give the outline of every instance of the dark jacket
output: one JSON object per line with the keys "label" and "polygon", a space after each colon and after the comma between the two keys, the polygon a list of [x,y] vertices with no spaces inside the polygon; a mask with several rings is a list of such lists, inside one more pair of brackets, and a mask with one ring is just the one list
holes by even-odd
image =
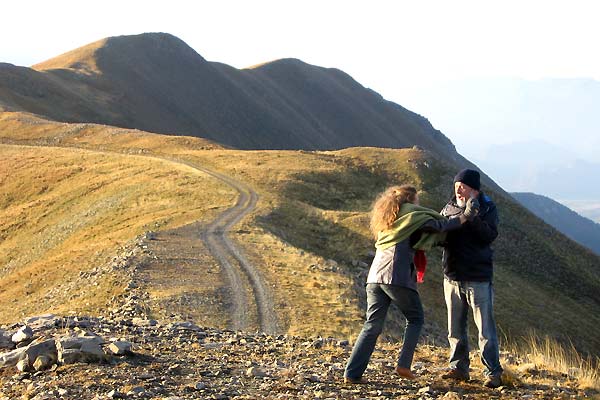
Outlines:
{"label": "dark jacket", "polygon": [[[447,278],[457,281],[492,281],[493,275],[493,252],[491,245],[498,235],[497,227],[499,222],[496,206],[490,198],[481,191],[478,198],[480,205],[479,215],[472,221],[465,223],[460,230],[449,232],[444,246],[443,261],[444,274]],[[455,219],[464,212],[464,208],[459,207],[456,203],[457,198],[453,197],[442,210],[441,214],[451,219]]]}
{"label": "dark jacket", "polygon": [[411,247],[416,244],[420,238],[421,233],[426,232],[444,232],[460,228],[461,224],[457,218],[449,221],[439,220],[429,220],[407,239],[383,250],[378,249],[371,265],[367,279],[367,283],[374,283],[385,284],[406,287],[417,291],[416,274],[416,268],[413,261],[415,250]]}

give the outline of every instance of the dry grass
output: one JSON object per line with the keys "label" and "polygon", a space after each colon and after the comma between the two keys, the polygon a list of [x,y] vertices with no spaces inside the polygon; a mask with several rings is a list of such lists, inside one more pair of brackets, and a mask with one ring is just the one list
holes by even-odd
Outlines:
{"label": "dry grass", "polygon": [[105,306],[107,299],[121,291],[124,283],[111,281],[108,277],[101,277],[87,285],[79,277],[80,272],[89,271],[108,262],[124,243],[147,230],[167,229],[214,216],[218,209],[227,207],[235,201],[235,193],[212,178],[187,167],[149,158],[105,154],[73,149],[41,148],[0,145],[0,184],[3,188],[0,198],[0,302],[6,306],[0,309],[0,321],[14,321],[24,315],[42,312],[95,311]]}
{"label": "dry grass", "polygon": [[[574,347],[572,343],[565,344],[547,336],[542,336],[535,333],[531,333],[522,340],[518,342],[514,340],[508,340],[504,347],[512,353],[522,355],[525,359],[526,363],[511,368],[521,373],[544,368],[564,375],[577,380],[578,384],[581,389],[600,389],[600,361],[599,357],[584,356]],[[536,381],[541,379],[538,375]]]}
{"label": "dry grass", "polygon": [[[0,113],[0,128],[0,140],[37,144],[53,144],[129,153],[181,158],[212,168],[244,182],[261,195],[256,211],[235,228],[239,230],[232,235],[274,288],[275,304],[290,332],[329,335],[352,338],[360,328],[364,312],[364,289],[365,267],[356,266],[356,261],[368,262],[374,246],[367,227],[369,205],[376,194],[392,183],[411,183],[423,189],[422,204],[439,210],[450,194],[453,171],[426,152],[415,149],[355,148],[326,152],[288,151],[246,151],[221,149],[202,139],[164,136],[91,124],[62,124],[41,120],[31,115]],[[595,335],[582,336],[581,332],[594,331],[598,323],[597,304],[593,289],[598,285],[590,267],[597,260],[586,254],[581,254],[564,238],[546,227],[515,203],[492,191],[492,196],[501,211],[501,232],[496,244],[496,316],[501,327],[510,336],[519,336],[529,328],[559,332],[577,339],[578,348],[592,352],[597,351],[599,340]],[[420,287],[426,313],[425,334],[429,343],[445,344],[446,311],[441,286],[440,252],[431,252],[426,282]],[[403,320],[396,312],[386,324],[385,338],[394,339],[402,335]],[[336,260],[337,268],[332,270],[330,259]]]}

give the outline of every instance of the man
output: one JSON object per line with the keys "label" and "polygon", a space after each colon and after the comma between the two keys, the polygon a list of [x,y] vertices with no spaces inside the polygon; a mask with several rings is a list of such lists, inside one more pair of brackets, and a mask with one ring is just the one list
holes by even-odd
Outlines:
{"label": "man", "polygon": [[480,174],[474,170],[466,169],[459,172],[454,179],[454,195],[440,213],[451,219],[465,215],[469,221],[459,230],[448,232],[443,254],[444,282],[444,291],[448,314],[448,336],[450,347],[450,370],[441,378],[469,381],[469,352],[467,322],[468,308],[472,309],[473,317],[479,333],[479,347],[481,359],[486,369],[484,386],[494,388],[502,385],[501,377],[503,370],[499,361],[499,348],[495,322],[493,314],[493,251],[490,245],[497,238],[498,214],[495,205],[490,198],[480,191]]}

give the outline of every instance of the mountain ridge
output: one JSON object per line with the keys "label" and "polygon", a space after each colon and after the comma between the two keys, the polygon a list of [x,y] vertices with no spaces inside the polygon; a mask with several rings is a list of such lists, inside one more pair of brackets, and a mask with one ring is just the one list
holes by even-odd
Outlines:
{"label": "mountain ridge", "polygon": [[237,69],[222,63],[208,61],[177,37],[164,33],[146,33],[138,35],[105,38],[37,64],[30,68],[5,65],[0,68],[0,110],[29,112],[62,122],[91,122],[158,133],[203,137],[231,147],[246,149],[283,149],[332,150],[349,147],[370,146],[396,148],[418,146],[431,150],[450,163],[477,168],[457,152],[451,141],[431,125],[426,118],[384,98],[373,90],[365,87],[341,70],[310,65],[298,59],[288,58],[268,62],[244,69]]}

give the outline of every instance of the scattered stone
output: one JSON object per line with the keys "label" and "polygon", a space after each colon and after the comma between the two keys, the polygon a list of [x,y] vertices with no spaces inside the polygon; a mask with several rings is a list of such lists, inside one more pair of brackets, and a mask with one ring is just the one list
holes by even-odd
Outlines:
{"label": "scattered stone", "polygon": [[448,400],[461,400],[462,398],[462,397],[459,393],[452,391],[450,391],[446,393],[442,398]]}
{"label": "scattered stone", "polygon": [[246,374],[247,376],[256,377],[266,377],[267,375],[266,371],[262,368],[258,367],[251,367],[246,370]]}
{"label": "scattered stone", "polygon": [[174,323],[171,325],[172,329],[179,330],[200,331],[202,331],[202,329],[196,325],[191,322],[187,321],[182,321],[184,322],[178,322]]}
{"label": "scattered stone", "polygon": [[9,333],[4,330],[0,329],[0,349],[14,349],[15,345],[11,339],[11,335]]}
{"label": "scattered stone", "polygon": [[108,392],[106,396],[109,398],[114,399],[118,399],[125,398],[125,396],[117,390],[115,389],[114,389],[109,392]]}
{"label": "scattered stone", "polygon": [[52,357],[48,355],[38,355],[33,364],[33,369],[34,367],[35,371],[39,371],[44,370],[49,368],[53,365],[56,360],[56,357]]}
{"label": "scattered stone", "polygon": [[114,341],[108,346],[108,350],[114,355],[126,355],[132,353],[132,345],[130,342],[124,341]]}
{"label": "scattered stone", "polygon": [[61,318],[53,314],[45,314],[41,315],[27,318],[24,321],[25,325],[31,327],[34,331],[39,330],[47,329],[58,326]]}
{"label": "scattered stone", "polygon": [[137,386],[135,387],[134,387],[127,392],[127,396],[139,396],[145,393],[146,391],[146,389],[142,386]]}
{"label": "scattered stone", "polygon": [[33,330],[28,326],[22,326],[17,332],[13,334],[11,339],[13,343],[18,344],[26,342],[29,342],[33,337]]}
{"label": "scattered stone", "polygon": [[[27,398],[33,400],[68,398],[112,399],[135,398],[176,400],[185,398],[228,399],[376,399],[381,400],[390,398],[431,400],[435,398],[447,400],[476,399],[486,397],[530,399],[585,397],[583,391],[577,388],[577,381],[565,374],[540,372],[544,380],[543,388],[531,377],[517,388],[506,387],[499,391],[484,390],[480,384],[449,386],[439,381],[439,372],[445,359],[445,352],[432,346],[422,345],[413,366],[419,372],[420,382],[399,382],[392,370],[399,346],[382,343],[377,347],[365,375],[370,385],[346,385],[342,383],[345,364],[350,354],[349,342],[331,338],[305,338],[288,335],[270,335],[199,327],[188,321],[182,322],[187,316],[175,315],[153,326],[140,326],[132,323],[134,317],[149,322],[147,314],[137,315],[113,314],[104,318],[70,317],[61,321],[86,321],[90,328],[85,330],[79,327],[65,328],[64,324],[49,324],[33,332],[40,338],[26,346],[0,354],[5,366],[19,367],[13,372],[3,371],[0,375],[0,399]],[[59,351],[64,362],[70,356],[69,351],[79,352],[91,348],[94,356],[77,360],[88,362],[105,361],[104,352],[116,355],[126,351],[135,342],[137,356],[129,358],[112,358],[112,362],[101,365],[78,364],[70,365],[57,364]],[[591,391],[586,397],[594,398],[599,392]],[[93,332],[103,332],[108,341]],[[144,295],[136,290],[135,297]],[[2,327],[13,330],[18,326]]]}
{"label": "scattered stone", "polygon": [[29,370],[30,368],[29,363],[27,359],[22,359],[18,361],[16,365],[17,370],[21,372],[25,372]]}
{"label": "scattered stone", "polygon": [[427,386],[423,387],[418,390],[418,394],[423,394],[432,393],[432,390],[430,386]]}
{"label": "scattered stone", "polygon": [[56,345],[58,352],[58,362],[65,364],[71,364],[79,362],[88,363],[95,363],[105,361],[105,354],[100,346],[103,342],[103,340],[97,336],[90,336],[78,337],[64,336],[56,341]]}
{"label": "scattered stone", "polygon": [[136,326],[145,327],[150,327],[155,326],[159,323],[156,320],[152,319],[145,319],[137,317],[136,317],[132,319],[132,324]]}
{"label": "scattered stone", "polygon": [[194,384],[193,383],[192,388],[195,390],[203,390],[207,388],[207,385],[204,383],[202,382],[198,382]]}

